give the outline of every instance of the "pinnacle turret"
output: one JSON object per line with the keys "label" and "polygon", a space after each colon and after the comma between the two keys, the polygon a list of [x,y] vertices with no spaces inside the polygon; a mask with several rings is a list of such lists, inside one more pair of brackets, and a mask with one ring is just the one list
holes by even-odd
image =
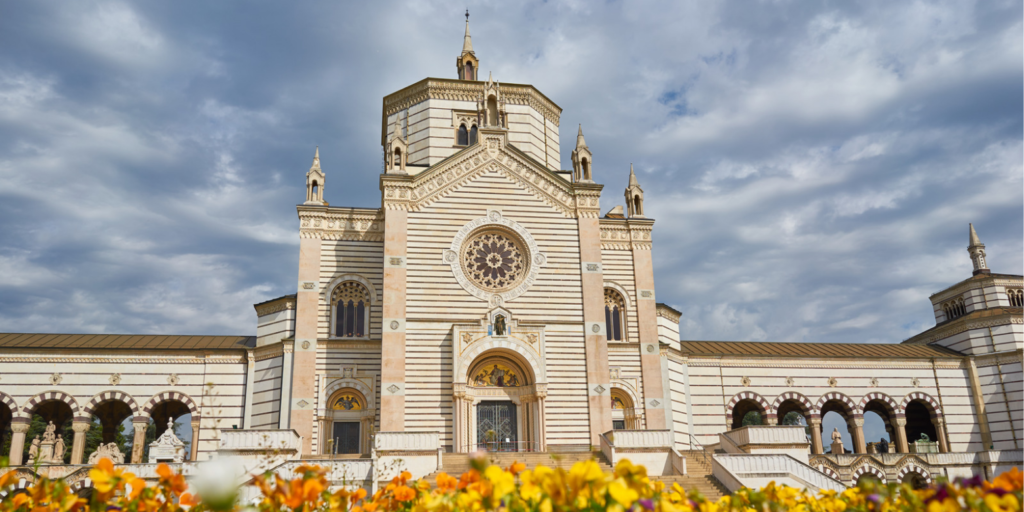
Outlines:
{"label": "pinnacle turret", "polygon": [[981,242],[973,226],[973,223],[969,223],[969,245],[967,249],[970,255],[974,269],[972,274],[988,274],[990,271],[987,266],[985,249],[985,245]]}
{"label": "pinnacle turret", "polygon": [[473,49],[470,32],[469,25],[469,15],[467,9],[466,16],[466,24],[465,31],[463,48],[462,50],[463,54],[468,53],[474,53]]}

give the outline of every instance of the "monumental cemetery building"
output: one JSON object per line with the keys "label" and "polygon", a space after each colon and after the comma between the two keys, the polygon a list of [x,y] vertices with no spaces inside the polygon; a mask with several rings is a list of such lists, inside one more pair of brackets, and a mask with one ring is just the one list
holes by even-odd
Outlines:
{"label": "monumental cemetery building", "polygon": [[[801,463],[846,485],[867,473],[887,480],[997,472],[1019,463],[1024,446],[1022,408],[1022,276],[991,273],[983,246],[972,225],[967,253],[975,273],[931,296],[936,326],[896,345],[680,341],[679,312],[659,301],[651,252],[657,250],[655,221],[644,213],[645,190],[632,170],[602,167],[599,148],[589,148],[580,127],[568,143],[573,169],[561,170],[560,107],[535,86],[484,79],[467,25],[463,48],[456,60],[456,78],[427,78],[383,97],[381,140],[384,157],[379,208],[331,206],[323,198],[332,170],[317,150],[306,176],[306,196],[296,210],[300,246],[295,293],[255,305],[255,336],[0,334],[0,431],[12,465],[28,464],[29,453],[84,483],[77,466],[101,448],[86,448],[91,434],[108,454],[118,450],[119,425],[135,425],[125,463],[144,465],[155,460],[149,443],[175,463],[203,461],[222,453],[254,453],[261,439],[283,439],[293,460],[334,458],[375,461],[384,454],[435,450],[433,471],[450,459],[436,455],[487,450],[564,453],[603,450],[644,460],[656,451],[687,459],[692,472],[704,454],[754,454],[773,449],[802,454]],[[862,428],[868,415],[877,415],[885,425],[889,447],[884,454]],[[832,412],[848,425],[837,446],[820,424]],[[810,426],[785,440],[763,434],[785,423]],[[183,427],[168,434],[169,421]],[[676,462],[663,472],[682,471]]]}

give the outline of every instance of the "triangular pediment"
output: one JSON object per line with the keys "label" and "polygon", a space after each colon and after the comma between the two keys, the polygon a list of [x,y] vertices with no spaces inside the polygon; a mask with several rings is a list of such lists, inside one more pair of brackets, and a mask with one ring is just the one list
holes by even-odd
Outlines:
{"label": "triangular pediment", "polygon": [[547,204],[561,212],[567,217],[576,217],[575,194],[572,183],[553,173],[514,146],[507,144],[504,134],[485,134],[479,143],[456,154],[413,177],[408,192],[408,208],[412,211],[419,211],[475,179],[487,173],[500,173]]}

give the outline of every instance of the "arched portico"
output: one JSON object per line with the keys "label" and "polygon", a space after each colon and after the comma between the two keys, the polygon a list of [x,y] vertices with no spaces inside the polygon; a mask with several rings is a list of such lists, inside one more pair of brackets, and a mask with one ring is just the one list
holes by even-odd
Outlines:
{"label": "arched portico", "polygon": [[866,446],[863,433],[863,416],[855,401],[843,393],[837,392],[828,392],[819,398],[815,406],[822,418],[830,412],[835,412],[843,418],[852,437],[852,444],[854,453],[866,453]]}
{"label": "arched portico", "polygon": [[726,420],[727,426],[730,430],[742,427],[743,419],[748,413],[755,412],[760,415],[760,422],[771,424],[769,418],[770,404],[763,396],[751,391],[743,391],[734,396],[726,406]]}
{"label": "arched portico", "polygon": [[922,392],[912,392],[903,399],[900,405],[899,411],[904,416],[906,424],[906,437],[908,444],[917,440],[924,434],[934,441],[938,442],[940,452],[945,453],[949,451],[948,443],[945,432],[944,418],[940,404],[934,397]]}
{"label": "arched portico", "polygon": [[140,416],[152,419],[158,436],[167,428],[167,424],[187,414],[190,415],[190,424],[192,431],[189,460],[195,461],[198,453],[199,434],[201,425],[201,412],[195,401],[187,394],[177,391],[165,391],[156,394],[148,400],[142,408]]}

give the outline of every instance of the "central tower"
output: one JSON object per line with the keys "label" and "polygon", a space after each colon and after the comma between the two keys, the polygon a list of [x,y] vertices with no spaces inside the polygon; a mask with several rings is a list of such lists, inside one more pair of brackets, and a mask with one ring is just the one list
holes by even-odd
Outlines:
{"label": "central tower", "polygon": [[388,152],[385,168],[392,170],[394,157],[389,145],[393,140],[403,140],[409,152],[404,156],[405,172],[414,175],[477,143],[481,128],[506,130],[509,143],[554,172],[560,172],[559,120],[562,109],[531,85],[500,83],[488,74],[488,80],[480,81],[480,61],[474,51],[470,34],[467,11],[466,29],[462,49],[456,60],[458,79],[427,78],[384,97],[381,124],[381,144]]}

